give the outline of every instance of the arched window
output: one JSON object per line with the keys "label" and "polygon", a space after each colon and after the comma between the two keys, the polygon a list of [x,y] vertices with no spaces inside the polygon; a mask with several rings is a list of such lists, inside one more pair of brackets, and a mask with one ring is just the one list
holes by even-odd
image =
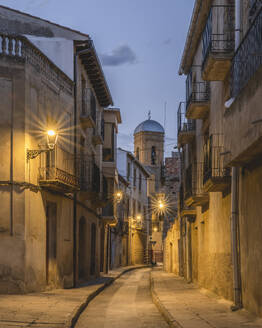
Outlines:
{"label": "arched window", "polygon": [[156,164],[156,147],[154,146],[152,146],[151,151],[151,164],[154,165]]}
{"label": "arched window", "polygon": [[140,155],[139,151],[140,153],[139,147],[137,147],[136,152],[136,157],[139,161]]}

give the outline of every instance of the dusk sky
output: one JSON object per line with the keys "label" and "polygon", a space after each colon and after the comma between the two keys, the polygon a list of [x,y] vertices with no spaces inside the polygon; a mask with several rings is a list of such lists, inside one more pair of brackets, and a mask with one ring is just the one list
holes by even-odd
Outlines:
{"label": "dusk sky", "polygon": [[2,0],[0,4],[61,24],[88,34],[93,39],[103,67],[114,101],[114,105],[121,109],[123,124],[119,127],[118,146],[126,149],[133,150],[133,131],[140,122],[146,119],[149,109],[152,114],[152,119],[157,120],[164,126],[164,110],[166,101],[166,156],[169,156],[172,149],[176,144],[176,114],[179,102],[184,100],[185,92],[184,78],[178,76],[178,69],[192,12],[194,0],[79,0],[75,1],[63,0]]}

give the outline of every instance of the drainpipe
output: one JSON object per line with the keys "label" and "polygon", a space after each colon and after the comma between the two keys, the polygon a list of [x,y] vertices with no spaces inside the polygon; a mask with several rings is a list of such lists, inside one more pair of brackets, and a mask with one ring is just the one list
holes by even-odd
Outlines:
{"label": "drainpipe", "polygon": [[[237,167],[232,167],[231,195],[231,230],[232,252],[233,276],[234,300],[234,306],[232,306],[232,310],[234,311],[242,308],[241,281],[240,272],[239,249],[239,224],[238,201],[239,196],[238,192],[238,188],[239,170]],[[241,5],[240,0],[235,0],[235,50],[237,49],[240,43],[241,35]]]}
{"label": "drainpipe", "polygon": [[[76,275],[77,269],[76,271],[77,259],[76,261],[77,255],[77,195],[78,194],[74,193],[73,204],[73,286],[76,287],[77,281]],[[74,58],[74,172],[76,176],[77,154],[77,150],[76,146],[77,140],[77,132],[76,128],[77,124],[77,78],[78,74],[77,69],[77,53],[75,53]]]}

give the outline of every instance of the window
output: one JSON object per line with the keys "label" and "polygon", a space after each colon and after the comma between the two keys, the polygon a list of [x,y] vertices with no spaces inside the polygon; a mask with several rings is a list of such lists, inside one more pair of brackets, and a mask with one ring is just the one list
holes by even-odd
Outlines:
{"label": "window", "polygon": [[135,219],[136,215],[136,202],[137,201],[133,200],[133,216]]}
{"label": "window", "polygon": [[133,174],[134,172],[133,177],[133,186],[136,186],[136,169],[134,168]]}
{"label": "window", "polygon": [[86,113],[86,108],[87,104],[86,102],[87,96],[86,81],[83,76],[82,79],[82,115],[85,115]]}
{"label": "window", "polygon": [[130,162],[128,162],[127,167],[127,180],[130,181],[130,175],[131,171]]}
{"label": "window", "polygon": [[139,147],[137,147],[136,152],[136,157],[139,161],[139,155],[140,157],[139,151]]}
{"label": "window", "polygon": [[156,147],[154,146],[152,146],[151,151],[151,164],[154,165],[156,164]]}
{"label": "window", "polygon": [[142,185],[142,176],[140,172],[139,177],[139,190],[141,193]]}

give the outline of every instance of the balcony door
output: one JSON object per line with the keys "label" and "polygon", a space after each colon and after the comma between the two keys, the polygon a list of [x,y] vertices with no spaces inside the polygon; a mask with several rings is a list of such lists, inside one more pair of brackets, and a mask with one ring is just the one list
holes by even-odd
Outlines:
{"label": "balcony door", "polygon": [[57,204],[52,202],[47,202],[46,207],[46,281],[48,285],[55,285],[57,278]]}
{"label": "balcony door", "polygon": [[92,223],[91,228],[91,253],[90,270],[90,275],[94,275],[96,271],[96,224],[94,223]]}

